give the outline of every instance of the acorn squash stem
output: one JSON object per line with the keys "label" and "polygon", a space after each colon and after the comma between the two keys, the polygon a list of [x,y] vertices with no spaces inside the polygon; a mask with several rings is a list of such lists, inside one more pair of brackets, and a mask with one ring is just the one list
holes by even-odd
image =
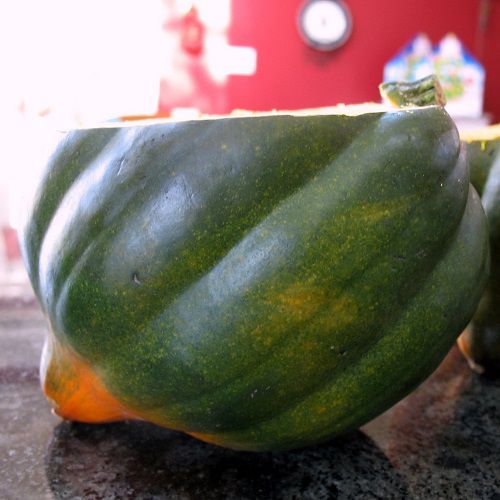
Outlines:
{"label": "acorn squash stem", "polygon": [[419,106],[436,105],[445,107],[446,99],[440,83],[436,75],[430,75],[413,82],[385,82],[379,85],[379,90],[382,98],[386,98],[393,106],[398,107]]}

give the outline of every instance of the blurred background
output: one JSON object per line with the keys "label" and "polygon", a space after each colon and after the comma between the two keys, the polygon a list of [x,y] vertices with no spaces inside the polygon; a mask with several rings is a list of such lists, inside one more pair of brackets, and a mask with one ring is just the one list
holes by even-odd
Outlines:
{"label": "blurred background", "polygon": [[265,0],[6,0],[0,3],[0,96],[2,159],[0,166],[0,297],[30,294],[20,255],[16,232],[22,226],[23,208],[32,196],[45,161],[64,129],[100,122],[136,117],[193,117],[201,113],[227,113],[236,109],[259,110],[308,108],[380,100],[377,84],[393,75],[411,80],[430,72],[438,72],[447,89],[450,112],[460,127],[476,127],[500,121],[500,0],[377,0],[287,0],[270,2]]}

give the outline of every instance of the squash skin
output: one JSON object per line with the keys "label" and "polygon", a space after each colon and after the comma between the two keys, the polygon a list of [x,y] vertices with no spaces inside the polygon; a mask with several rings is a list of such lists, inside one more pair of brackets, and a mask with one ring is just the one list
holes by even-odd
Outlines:
{"label": "squash skin", "polygon": [[23,239],[23,251],[32,283],[50,324],[51,335],[42,368],[42,384],[63,417],[92,422],[88,408],[64,410],[69,388],[86,386],[82,381],[59,384],[64,355],[50,357],[51,352],[65,353],[90,367],[115,402],[101,421],[140,417],[224,446],[250,450],[290,449],[316,443],[360,426],[402,398],[433,371],[472,316],[486,282],[488,262],[487,228],[479,199],[469,184],[467,165],[455,126],[442,108],[433,106],[405,111],[348,116],[277,116],[210,120],[184,123],[82,130],[69,133],[51,159]]}
{"label": "squash skin", "polygon": [[[483,206],[488,219],[491,251],[491,271],[486,289],[471,323],[458,340],[458,344],[473,370],[479,373],[500,374],[500,136],[491,137],[487,140],[470,140],[466,143],[471,162],[471,181],[481,195]],[[489,128],[500,134],[500,126],[496,125]]]}

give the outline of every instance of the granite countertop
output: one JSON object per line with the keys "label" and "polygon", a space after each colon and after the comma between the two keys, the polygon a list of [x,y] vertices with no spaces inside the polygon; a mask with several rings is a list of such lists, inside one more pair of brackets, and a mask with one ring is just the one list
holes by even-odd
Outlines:
{"label": "granite countertop", "polygon": [[289,499],[475,499],[500,500],[500,380],[490,380],[472,373],[455,347],[436,372],[412,394],[391,409],[356,432],[320,446],[286,453],[252,453],[227,450],[197,441],[181,434],[139,422],[92,425],[64,422],[52,415],[39,387],[38,362],[46,327],[41,312],[33,301],[0,301],[0,498],[5,500],[82,499]]}

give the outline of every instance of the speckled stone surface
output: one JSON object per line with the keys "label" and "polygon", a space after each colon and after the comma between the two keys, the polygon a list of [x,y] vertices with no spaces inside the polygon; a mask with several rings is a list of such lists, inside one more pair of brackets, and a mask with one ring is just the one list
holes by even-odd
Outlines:
{"label": "speckled stone surface", "polygon": [[138,422],[94,426],[64,422],[53,416],[39,388],[37,363],[46,328],[41,313],[33,303],[0,302],[0,499],[6,499],[227,499],[475,499],[500,500],[500,380],[490,380],[473,374],[455,348],[432,377],[411,395],[387,412],[354,433],[321,446],[293,452],[260,454],[230,451],[197,441],[181,434]]}

